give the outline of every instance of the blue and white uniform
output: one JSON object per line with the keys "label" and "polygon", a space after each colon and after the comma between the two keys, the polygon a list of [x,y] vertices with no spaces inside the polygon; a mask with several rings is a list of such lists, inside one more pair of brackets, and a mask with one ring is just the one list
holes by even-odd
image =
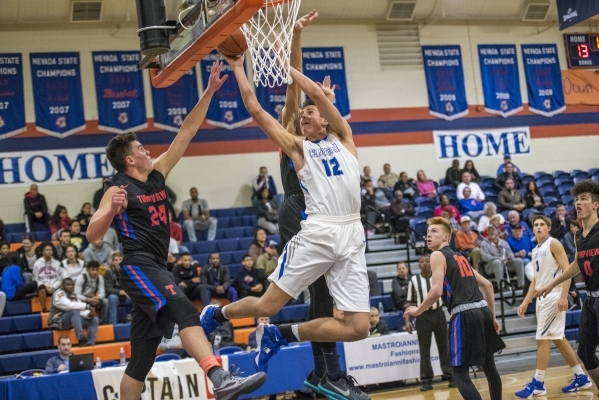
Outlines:
{"label": "blue and white uniform", "polygon": [[279,259],[278,267],[268,279],[273,282],[286,293],[295,298],[320,276],[324,274],[331,294],[339,310],[351,312],[369,312],[369,287],[366,269],[364,232],[360,219],[360,177],[358,161],[334,135],[327,135],[324,139],[312,142],[307,140],[303,142],[304,166],[298,173],[301,188],[305,197],[307,219],[301,223],[302,230],[289,241]]}

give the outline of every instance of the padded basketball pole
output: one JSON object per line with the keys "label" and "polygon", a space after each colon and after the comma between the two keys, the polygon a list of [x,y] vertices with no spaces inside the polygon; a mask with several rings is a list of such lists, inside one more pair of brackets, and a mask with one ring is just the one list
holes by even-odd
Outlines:
{"label": "padded basketball pole", "polygon": [[167,29],[172,27],[165,26],[166,22],[166,9],[164,0],[136,0],[137,9],[138,25],[139,29],[138,34],[140,38],[140,47],[142,55],[147,56],[154,56],[161,55],[169,51],[170,47]]}

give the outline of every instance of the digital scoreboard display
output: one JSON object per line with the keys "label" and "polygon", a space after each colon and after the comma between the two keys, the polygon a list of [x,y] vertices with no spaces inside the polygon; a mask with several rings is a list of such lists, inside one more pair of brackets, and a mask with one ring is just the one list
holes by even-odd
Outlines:
{"label": "digital scoreboard display", "polygon": [[590,68],[590,69],[599,68],[599,34],[565,34],[564,37],[568,63],[569,68],[573,69]]}

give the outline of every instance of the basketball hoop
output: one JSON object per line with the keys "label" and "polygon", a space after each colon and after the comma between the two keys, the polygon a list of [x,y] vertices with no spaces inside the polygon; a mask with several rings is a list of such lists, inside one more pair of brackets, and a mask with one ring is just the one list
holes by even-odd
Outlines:
{"label": "basketball hoop", "polygon": [[256,85],[260,83],[264,86],[273,87],[291,83],[292,79],[289,74],[289,69],[292,35],[293,37],[293,29],[302,0],[264,0],[264,7],[260,9],[257,14],[242,26],[242,30],[246,39],[251,56],[254,70],[254,81]]}

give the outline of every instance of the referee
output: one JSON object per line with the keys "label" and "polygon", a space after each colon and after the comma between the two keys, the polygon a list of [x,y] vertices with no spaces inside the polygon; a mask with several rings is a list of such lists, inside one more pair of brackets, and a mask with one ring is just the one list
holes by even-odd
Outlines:
{"label": "referee", "polygon": [[[416,327],[413,326],[409,318],[405,320],[405,330],[411,334],[415,327],[418,339],[420,355],[420,377],[422,384],[420,390],[423,391],[433,390],[432,382],[434,375],[431,363],[430,351],[432,335],[434,333],[438,349],[441,366],[443,373],[443,380],[449,380],[451,386],[452,371],[448,349],[448,335],[446,317],[442,307],[442,303],[439,298],[431,308],[416,317]],[[429,256],[424,255],[419,260],[419,265],[421,273],[412,277],[409,283],[406,307],[413,306],[419,307],[431,288],[431,280],[432,274]]]}

